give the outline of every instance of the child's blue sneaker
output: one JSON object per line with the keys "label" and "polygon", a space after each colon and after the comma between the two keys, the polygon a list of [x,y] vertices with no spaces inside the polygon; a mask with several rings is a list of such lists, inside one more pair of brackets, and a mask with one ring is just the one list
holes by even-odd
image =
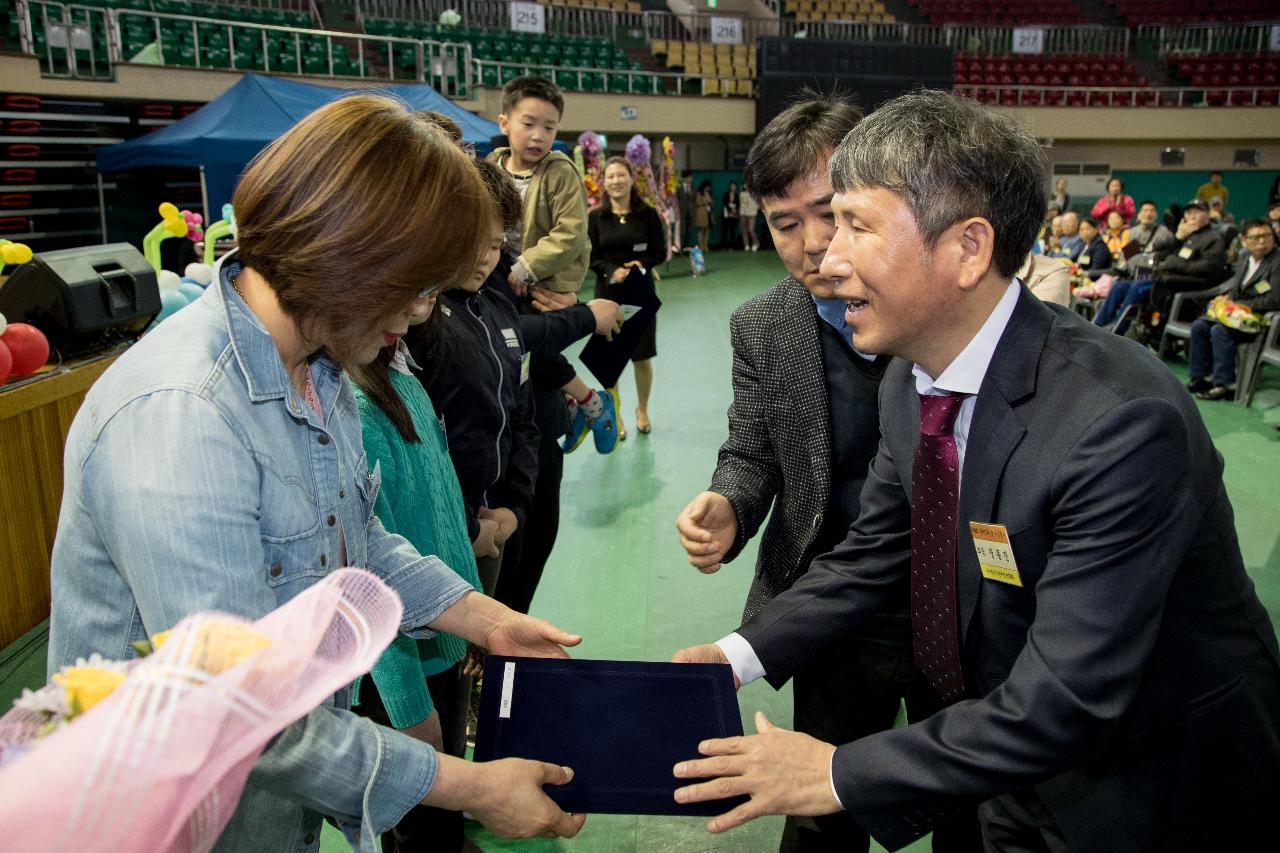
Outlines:
{"label": "child's blue sneaker", "polygon": [[573,405],[571,409],[571,422],[568,434],[562,439],[561,448],[564,453],[571,453],[580,446],[590,431],[585,411],[581,405]]}
{"label": "child's blue sneaker", "polygon": [[604,411],[596,418],[589,420],[589,426],[592,432],[596,450],[601,454],[607,454],[613,451],[618,441],[618,433],[615,400],[612,391],[602,389],[595,392],[600,396]]}

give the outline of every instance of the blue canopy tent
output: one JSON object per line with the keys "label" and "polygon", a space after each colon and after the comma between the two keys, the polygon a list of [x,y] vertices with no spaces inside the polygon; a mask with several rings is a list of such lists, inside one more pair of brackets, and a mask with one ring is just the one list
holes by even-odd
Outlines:
{"label": "blue canopy tent", "polygon": [[206,214],[219,211],[224,203],[230,201],[239,176],[252,157],[307,114],[333,100],[356,92],[388,94],[406,102],[415,109],[435,110],[451,117],[462,129],[464,142],[475,145],[477,152],[484,155],[490,150],[491,138],[500,134],[499,125],[466,111],[428,85],[414,84],[377,89],[371,88],[348,89],[308,84],[268,76],[246,75],[225,93],[181,120],[148,135],[100,149],[96,156],[98,173],[116,172],[138,167],[159,166],[187,166],[200,168],[205,195]]}

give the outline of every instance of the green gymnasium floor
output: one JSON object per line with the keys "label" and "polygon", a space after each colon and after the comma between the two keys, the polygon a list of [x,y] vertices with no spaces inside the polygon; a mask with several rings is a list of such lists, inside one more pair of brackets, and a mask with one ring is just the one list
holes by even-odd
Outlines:
{"label": "green gymnasium floor", "polygon": [[[737,625],[755,557],[754,547],[716,575],[703,576],[686,564],[674,533],[674,518],[690,497],[705,488],[726,430],[725,412],[731,396],[727,318],[734,308],[781,277],[783,269],[773,254],[711,253],[707,277],[692,279],[682,261],[673,262],[668,279],[658,287],[665,305],[660,315],[654,397],[650,409],[655,430],[647,437],[632,433],[610,457],[596,455],[588,442],[566,460],[560,537],[533,607],[535,613],[585,636],[577,657],[664,660],[682,646],[714,640]],[[1227,484],[1234,503],[1245,561],[1276,624],[1280,624],[1280,437],[1270,425],[1280,420],[1280,371],[1269,369],[1253,409],[1225,403],[1201,404],[1209,427],[1226,460]],[[782,820],[762,819],[720,837],[707,834],[702,820],[598,815],[589,817],[581,835],[573,841],[502,841],[474,825],[470,836],[486,851],[680,851],[767,851],[775,849]],[[44,640],[42,627],[0,653],[0,708],[22,688],[43,682]],[[790,725],[790,690],[776,692],[761,682],[746,687],[739,696],[747,731],[755,710],[762,709],[776,723]],[[635,390],[629,375],[622,380],[624,419],[630,428]],[[329,831],[323,840],[325,852],[347,849],[339,834]],[[916,853],[930,849],[926,839],[908,848]],[[1170,366],[1185,379],[1185,366],[1175,361]]]}

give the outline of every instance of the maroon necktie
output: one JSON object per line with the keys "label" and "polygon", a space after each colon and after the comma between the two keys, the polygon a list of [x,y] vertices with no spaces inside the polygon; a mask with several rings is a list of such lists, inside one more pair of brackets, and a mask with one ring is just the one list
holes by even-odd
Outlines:
{"label": "maroon necktie", "polygon": [[959,480],[959,460],[953,427],[965,395],[947,393],[942,395],[920,395],[921,433],[913,461],[911,512],[911,620],[915,663],[944,700],[949,701],[964,694],[964,681],[960,657],[955,574]]}

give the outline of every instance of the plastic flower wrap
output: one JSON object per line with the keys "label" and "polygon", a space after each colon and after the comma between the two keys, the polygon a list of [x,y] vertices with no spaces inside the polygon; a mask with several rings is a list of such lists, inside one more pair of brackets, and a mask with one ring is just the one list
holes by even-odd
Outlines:
{"label": "plastic flower wrap", "polygon": [[200,613],[183,619],[174,629],[151,639],[156,651],[142,659],[117,664],[95,656],[60,671],[46,688],[25,694],[0,721],[0,825],[4,825],[6,850],[80,850],[89,838],[93,848],[118,852],[210,850],[233,813],[251,768],[270,739],[369,668],[397,631],[403,611],[398,596],[373,575],[360,569],[341,569],[254,623],[221,613]]}
{"label": "plastic flower wrap", "polygon": [[1224,294],[1215,297],[1210,303],[1207,309],[1206,316],[1229,328],[1243,332],[1255,334],[1261,331],[1265,325],[1265,318],[1257,314],[1248,306],[1234,302]]}
{"label": "plastic flower wrap", "polygon": [[573,158],[574,164],[580,176],[585,176],[585,165],[581,145],[575,145],[573,149]]}
{"label": "plastic flower wrap", "polygon": [[[640,134],[636,134],[628,142],[625,149],[626,158],[632,166],[635,176],[635,186],[640,198],[656,210],[663,222],[665,231],[669,232],[667,225],[671,220],[671,206],[661,191],[661,186],[655,178],[650,160],[652,155],[651,145],[648,139]],[[670,251],[668,244],[668,259]]]}
{"label": "plastic flower wrap", "polygon": [[602,151],[601,139],[594,131],[584,131],[578,138],[578,146],[581,150],[583,162],[583,178],[588,198],[588,208],[593,209],[598,208],[603,202],[602,188],[603,176],[600,159]]}
{"label": "plastic flower wrap", "polygon": [[453,9],[446,9],[439,14],[439,23],[445,26],[454,27],[458,25],[462,20],[460,13]]}
{"label": "plastic flower wrap", "polygon": [[678,179],[674,166],[675,144],[669,137],[664,137],[662,141],[663,154],[660,175],[664,194],[669,198],[675,198],[677,193]]}

